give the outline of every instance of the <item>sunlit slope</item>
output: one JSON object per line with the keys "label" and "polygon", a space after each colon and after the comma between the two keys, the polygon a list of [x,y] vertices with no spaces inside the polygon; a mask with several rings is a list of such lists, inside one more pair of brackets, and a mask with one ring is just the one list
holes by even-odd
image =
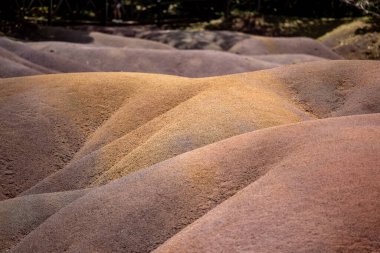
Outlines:
{"label": "sunlit slope", "polygon": [[[134,99],[126,103],[98,128],[94,132],[81,147],[72,160],[61,170],[38,183],[24,194],[69,190],[102,184],[148,166],[191,150],[235,135],[263,128],[306,120],[312,118],[319,118],[380,112],[379,105],[378,62],[351,62],[343,61],[327,63],[312,63],[289,67],[284,67],[268,71],[204,79],[180,79],[190,83],[189,88],[181,95],[182,99],[166,109],[166,111],[146,121],[140,121],[139,116],[154,110],[146,106],[137,113],[131,109],[136,103]],[[154,109],[161,101],[140,99],[154,105]]]}
{"label": "sunlit slope", "polygon": [[380,67],[380,61],[334,61],[330,62],[324,62],[308,63],[278,68],[266,73],[270,73],[273,82],[285,84],[293,92],[293,99],[307,111],[319,117],[343,116],[348,115],[373,113],[380,112],[380,80],[378,68]]}
{"label": "sunlit slope", "polygon": [[378,114],[357,117],[328,120],[322,132],[315,133],[314,137],[308,136],[311,124],[306,124],[295,132],[286,136],[293,148],[293,138],[308,138],[308,145],[298,145],[293,149],[265,175],[242,190],[212,210],[169,240],[155,252],[238,252],[242,251],[257,252],[377,252],[379,248],[380,234],[380,201],[380,143],[380,119]]}
{"label": "sunlit slope", "polygon": [[31,189],[28,193],[74,189],[85,187],[91,184],[101,184],[120,177],[129,173],[199,147],[242,133],[272,126],[296,122],[311,118],[308,114],[302,111],[288,100],[283,98],[277,93],[275,88],[265,83],[247,84],[236,78],[221,78],[208,80],[192,80],[193,87],[200,86],[203,90],[194,94],[168,111],[132,130],[126,122],[136,122],[136,114],[131,112],[131,105],[128,103],[117,111],[108,121],[95,131],[70,163],[62,170],[41,182]]}
{"label": "sunlit slope", "polygon": [[196,87],[188,85],[180,78],[165,76],[158,76],[139,74],[94,74],[53,75],[29,77],[25,78],[2,79],[0,85],[0,107],[1,141],[0,148],[2,156],[1,164],[3,168],[1,176],[2,180],[1,188],[2,198],[12,197],[32,186],[37,182],[52,173],[64,167],[71,159],[93,132],[110,119],[123,106],[129,103],[129,110],[132,121],[123,122],[124,127],[129,126],[131,130],[148,121],[160,115],[187,98]]}
{"label": "sunlit slope", "polygon": [[[373,249],[373,242],[378,240],[378,203],[374,202],[379,191],[379,158],[380,114],[371,114],[312,121],[255,131],[218,142],[181,155],[93,190],[78,200],[71,203],[52,216],[22,240],[11,252],[50,252],[64,249],[68,252],[146,252],[154,249],[180,231],[174,238],[165,244],[161,250],[184,251],[203,251],[223,249],[240,250],[239,246],[268,252],[276,246],[289,252],[299,246],[307,250],[317,250],[323,245],[323,250]],[[349,238],[368,238],[353,245]],[[179,231],[205,214],[206,215],[187,229]],[[284,239],[285,232],[291,236]],[[232,235],[228,232],[231,227]]]}

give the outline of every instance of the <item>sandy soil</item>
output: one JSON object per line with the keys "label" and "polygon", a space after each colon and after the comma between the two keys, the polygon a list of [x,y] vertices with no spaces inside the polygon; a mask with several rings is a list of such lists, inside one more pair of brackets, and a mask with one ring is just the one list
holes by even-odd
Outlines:
{"label": "sandy soil", "polygon": [[267,71],[220,77],[196,79],[129,73],[52,75],[24,78],[4,79],[0,84],[2,92],[2,145],[5,165],[12,173],[2,186],[2,194],[12,197],[26,190],[30,193],[37,193],[77,189],[91,185],[103,184],[121,176],[199,147],[239,134],[263,128],[302,121],[309,119],[379,112],[378,62],[353,61],[327,62],[323,61],[283,67]]}
{"label": "sandy soil", "polygon": [[297,37],[293,38],[273,38],[267,37],[253,36],[250,38],[242,41],[235,44],[229,51],[233,53],[247,55],[277,54],[292,54],[296,53],[301,54],[306,54],[325,58],[335,60],[344,58],[333,52],[326,46],[312,39],[308,38]]}
{"label": "sandy soil", "polygon": [[[0,252],[151,252],[252,252],[376,252],[380,250],[380,177],[380,71],[380,62],[345,60],[320,42],[305,38],[267,38],[227,32],[200,32],[156,31],[141,33],[139,39],[87,31],[75,31],[59,28],[42,28],[30,38],[43,40],[36,42],[23,42],[0,37]],[[336,42],[333,35],[327,44]]]}
{"label": "sandy soil", "polygon": [[287,252],[297,248],[304,252],[321,249],[328,251],[357,251],[361,249],[376,250],[379,230],[378,197],[380,191],[378,173],[380,161],[377,155],[380,150],[377,140],[379,136],[379,114],[305,122],[294,125],[256,131],[228,139],[184,154],[93,190],[81,198],[62,208],[24,238],[10,252],[53,252],[57,251],[80,252],[149,252],[199,218],[203,217],[163,246],[162,251],[200,251],[207,252],[210,248],[216,251],[227,250],[238,251],[243,248],[270,250],[277,246]]}
{"label": "sandy soil", "polygon": [[49,217],[65,206],[87,193],[89,190],[83,190],[33,195],[29,195],[25,197],[19,197],[2,201],[0,203],[0,250],[4,250],[19,242],[19,240],[35,229],[37,227]]}
{"label": "sandy soil", "polygon": [[[276,134],[283,131],[291,131],[298,136],[286,134],[288,154],[286,158],[271,165],[272,169],[258,179],[212,210],[169,240],[155,252],[239,252],[243,251],[256,252],[310,252],[314,251],[333,252],[375,252],[379,250],[380,215],[378,211],[379,207],[380,187],[379,183],[380,149],[377,139],[379,135],[379,115],[358,116],[317,122],[302,123],[287,129],[277,129]],[[318,124],[326,124],[329,121],[328,126],[319,128]],[[247,141],[248,136],[240,136],[241,140]],[[283,156],[280,151],[276,156]],[[270,134],[269,143],[273,140]],[[277,145],[281,142],[276,138]]]}
{"label": "sandy soil", "polygon": [[[89,44],[52,41],[23,43],[6,38],[0,38],[0,48],[3,52],[0,56],[6,64],[0,68],[0,77],[11,77],[35,74],[61,72],[118,72],[122,71],[166,74],[190,77],[205,77],[247,72],[273,68],[283,65],[322,60],[332,58],[327,54],[321,53],[321,57],[309,54],[308,50],[301,50],[297,49],[285,51],[284,50],[270,52],[263,47],[253,55],[246,55],[237,49],[237,53],[241,53],[244,55],[238,55],[234,53],[209,50],[182,50],[146,48],[134,48],[125,43],[123,47],[114,43],[87,43]],[[118,38],[114,41],[129,39],[118,36],[112,36]],[[109,37],[113,35],[101,35]]]}

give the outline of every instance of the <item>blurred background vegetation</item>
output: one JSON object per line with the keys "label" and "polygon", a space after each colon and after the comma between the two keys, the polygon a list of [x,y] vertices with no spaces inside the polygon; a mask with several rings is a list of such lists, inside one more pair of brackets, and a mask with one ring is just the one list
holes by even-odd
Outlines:
{"label": "blurred background vegetation", "polygon": [[[348,20],[365,15],[376,17],[379,12],[380,0],[320,0],[316,1],[300,0],[170,0],[119,0],[122,4],[122,11],[123,21],[112,25],[128,25],[155,24],[161,27],[168,28],[220,29],[275,36],[281,35],[290,36],[302,35],[312,37],[317,37]],[[118,0],[0,0],[0,30],[6,34],[13,30],[22,28],[27,24],[43,24],[64,25],[87,24],[111,24],[113,17],[113,11]]]}

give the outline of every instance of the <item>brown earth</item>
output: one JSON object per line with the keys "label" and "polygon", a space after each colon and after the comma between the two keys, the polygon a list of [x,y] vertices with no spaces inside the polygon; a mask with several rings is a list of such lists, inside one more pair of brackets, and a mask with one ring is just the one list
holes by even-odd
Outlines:
{"label": "brown earth", "polygon": [[[58,251],[75,252],[146,252],[152,250],[174,235],[180,233],[160,249],[164,251],[201,251],[206,252],[210,249],[217,251],[230,250],[257,249],[270,250],[276,246],[288,252],[299,248],[302,252],[320,250],[328,252],[338,250],[346,251],[363,249],[374,250],[378,249],[379,216],[378,212],[380,188],[378,175],[380,146],[377,140],[380,136],[379,126],[380,120],[379,114],[313,121],[256,131],[228,139],[181,155],[93,190],[84,196],[61,209],[29,234],[9,252],[54,252]],[[182,232],[181,230],[201,216],[201,219]],[[232,229],[233,234],[229,234],[228,226]],[[214,227],[219,230],[208,231]]]}
{"label": "brown earth", "polygon": [[42,223],[49,217],[65,206],[87,193],[90,190],[79,190],[77,191],[62,192],[34,195],[29,195],[25,197],[18,197],[0,202],[0,251],[5,250],[18,243],[20,239],[27,235]]}
{"label": "brown earth", "polygon": [[126,73],[53,75],[10,79],[3,79],[0,84],[2,92],[1,98],[2,140],[3,166],[9,175],[3,175],[2,195],[12,197],[26,190],[28,194],[76,189],[93,185],[98,185],[190,150],[239,134],[262,128],[297,122],[309,119],[379,112],[378,62],[352,61],[328,62],[324,61],[283,67],[266,71],[203,79],[190,79],[176,77]]}
{"label": "brown earth", "polygon": [[[89,31],[75,31],[59,28],[42,28],[30,38],[51,41],[23,42],[0,37],[0,252],[147,252],[155,249],[159,252],[231,252],[249,251],[262,252],[380,252],[379,182],[380,154],[380,61],[329,60],[342,58],[317,41],[304,38],[267,38],[227,32],[202,32],[190,33],[167,31],[146,33],[158,42],[123,37]],[[177,50],[160,42],[179,48],[199,48],[195,50]],[[116,73],[112,71],[149,72],[153,73]],[[64,73],[110,71],[97,73]],[[189,78],[170,75],[178,75],[203,78]]]}
{"label": "brown earth", "polygon": [[[377,252],[380,248],[380,200],[380,175],[379,114],[357,117],[333,119],[326,127],[318,129],[316,122],[301,123],[285,130],[291,131],[295,135],[286,134],[287,146],[288,151],[286,157],[271,165],[271,170],[174,236],[154,252],[308,252]],[[282,156],[281,148],[277,148],[276,156]],[[247,135],[236,137],[248,141]],[[276,134],[286,129],[277,129]],[[249,155],[262,158],[255,153]],[[273,136],[267,136],[271,143]],[[276,138],[276,144],[281,142]]]}
{"label": "brown earth", "polygon": [[380,28],[378,20],[371,21],[367,18],[363,18],[340,26],[328,33],[319,38],[319,42],[320,41],[327,46],[340,55],[341,55],[347,59],[380,59]]}

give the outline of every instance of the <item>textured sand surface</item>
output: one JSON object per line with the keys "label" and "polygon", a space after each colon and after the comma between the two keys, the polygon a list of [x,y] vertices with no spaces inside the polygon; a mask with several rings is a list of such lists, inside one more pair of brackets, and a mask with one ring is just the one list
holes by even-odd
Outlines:
{"label": "textured sand surface", "polygon": [[347,59],[380,59],[380,32],[378,26],[375,21],[372,23],[368,18],[364,18],[348,23],[344,24],[338,27],[330,32],[319,38],[319,42],[320,41],[327,46],[340,55],[341,55]]}
{"label": "textured sand surface", "polygon": [[[380,145],[379,114],[375,115],[329,120],[329,124],[317,130],[312,122],[304,124],[309,126],[298,130],[294,129],[303,125],[293,126],[292,131],[297,134],[287,143],[289,151],[286,157],[272,167],[269,172],[212,210],[169,240],[155,252],[302,252],[378,252],[380,248],[380,182]],[[282,130],[277,129],[276,134]]]}
{"label": "textured sand surface", "polygon": [[135,38],[129,38],[122,36],[108,34],[90,31],[81,31],[75,30],[59,27],[51,27],[39,26],[34,33],[29,34],[30,40],[45,41],[58,41],[79,43],[99,45],[117,47],[140,48],[153,49],[174,49],[170,46],[162,43],[143,39]]}
{"label": "textured sand surface", "polygon": [[22,43],[6,38],[0,38],[0,60],[4,61],[4,65],[0,69],[0,76],[5,77],[13,77],[36,74],[60,72],[117,72],[122,71],[166,74],[190,77],[205,77],[247,72],[272,68],[287,64],[292,64],[311,61],[325,60],[325,58],[303,54],[264,55],[252,56],[237,55],[232,53],[209,50],[177,50],[142,48],[137,48],[119,45],[92,43],[87,44],[51,41]]}
{"label": "textured sand surface", "polygon": [[[93,40],[93,44],[98,45],[110,46],[115,47],[140,48],[149,49],[160,49],[171,50],[174,49],[170,46],[160,43],[152,41],[142,39],[134,38],[128,38],[120,36],[110,35],[109,35],[102,33],[94,32],[92,32],[88,34]],[[71,35],[70,38],[72,38]]]}
{"label": "textured sand surface", "polygon": [[[137,34],[142,38],[134,38],[92,31],[83,31],[66,29],[58,27],[39,27],[35,32],[30,34],[29,41],[39,41],[26,43],[0,36],[0,77],[14,77],[41,74],[83,72],[117,72],[121,71],[166,74],[190,77],[205,77],[247,72],[272,68],[283,65],[328,59],[343,59],[318,41],[305,38],[276,38],[253,36],[240,33],[224,31],[214,32],[207,31],[201,32],[169,31],[149,31]],[[173,47],[189,50],[177,50]]]}
{"label": "textured sand surface", "polygon": [[30,68],[24,65],[5,58],[0,57],[0,66],[1,64],[0,73],[0,78],[8,77],[13,76],[23,76],[36,75],[43,74],[43,72],[41,72],[35,69]]}
{"label": "textured sand surface", "polygon": [[199,147],[239,134],[263,128],[302,121],[308,119],[380,112],[379,103],[379,63],[371,61],[341,61],[337,62],[316,62],[278,68],[272,70],[212,78],[194,79],[144,74],[113,73],[57,75],[7,79],[0,81],[2,110],[0,114],[2,127],[0,147],[3,155],[3,179],[2,190],[3,198],[12,197],[24,191],[28,194],[78,189],[92,185],[103,184],[137,170]]}
{"label": "textured sand surface", "polygon": [[[53,75],[29,77],[28,78],[2,79],[1,88],[0,110],[1,138],[1,159],[2,195],[11,196],[32,186],[38,181],[63,167],[81,146],[87,137],[99,127],[121,105],[128,95],[133,95],[135,87],[121,84],[129,78],[126,76],[115,76],[112,80],[105,74],[101,80],[96,74],[89,76],[85,75],[79,76],[68,76],[64,78],[58,78]],[[141,84],[136,81],[135,86]]]}
{"label": "textured sand surface", "polygon": [[[224,229],[212,234],[202,231],[206,237],[199,237],[202,244],[193,246],[192,240],[177,239],[186,246],[166,246],[175,251],[202,249],[202,245],[208,245],[217,251],[217,243],[213,244],[213,239],[227,240],[223,242],[227,250],[240,245],[239,235],[243,234],[242,247],[251,243],[253,238],[248,238],[256,229],[268,232],[261,242],[263,246],[271,243],[272,237],[282,239],[281,230],[294,234],[278,244],[287,250],[301,244],[312,251],[318,250],[331,251],[337,248],[347,251],[350,247],[376,249],[379,229],[378,199],[380,188],[378,174],[380,163],[379,156],[380,114],[372,114],[306,122],[293,125],[256,131],[228,139],[184,154],[93,190],[80,199],[64,207],[23,239],[11,252],[53,252],[57,251],[76,252],[125,252],[146,252],[153,249],[214,207],[217,214],[226,215],[227,219],[220,220],[211,213],[205,216],[206,222],[209,215],[213,226],[223,227],[224,222],[229,226],[230,216],[243,224],[234,237],[226,231],[226,236],[217,237]],[[232,208],[239,204],[243,206],[241,212],[230,213],[222,208]],[[225,204],[218,205],[248,185],[248,187]],[[343,233],[342,241],[334,241],[334,232]],[[356,245],[352,245],[350,238],[364,238]],[[243,201],[248,195],[253,197],[253,204]],[[244,217],[250,218],[247,223],[243,222]],[[203,224],[202,220],[193,225]],[[254,187],[260,183],[264,187]],[[255,209],[256,197],[258,204]],[[297,220],[299,214],[302,220]]]}
{"label": "textured sand surface", "polygon": [[276,38],[256,36],[253,36],[248,39],[246,39],[235,44],[229,51],[237,54],[250,55],[275,54],[307,54],[334,60],[338,59],[342,59],[342,57],[335,53],[331,51],[328,47],[317,41],[309,38],[296,37],[294,38]]}
{"label": "textured sand surface", "polygon": [[[273,68],[281,65],[273,61],[257,59],[253,57],[241,56],[225,52],[221,52],[198,50],[170,50],[140,49],[88,46],[80,44],[57,42],[39,42],[35,43],[28,43],[32,48],[49,54],[53,57],[57,56],[73,60],[77,63],[93,69],[95,71],[112,71],[117,72],[121,71],[134,72],[156,73],[190,77],[203,77],[252,71]],[[306,57],[302,58],[295,56],[295,60],[312,61],[319,60],[323,60],[323,58]]]}
{"label": "textured sand surface", "polygon": [[3,201],[0,202],[0,251],[2,251],[10,248],[10,246],[14,245],[21,239],[37,227],[49,217],[62,208],[83,195],[90,190],[77,190],[79,191],[53,193],[34,195],[30,195],[23,197],[19,197]]}
{"label": "textured sand surface", "polygon": [[[317,41],[304,38],[267,38],[229,32],[151,31],[135,35],[158,42],[93,32],[44,27],[29,36],[46,41],[25,43],[0,36],[0,252],[180,252],[380,252],[380,155],[380,62],[341,60],[339,56]],[[129,29],[114,29],[122,34]]]}
{"label": "textured sand surface", "polygon": [[[42,67],[42,68],[54,70],[58,72],[82,72],[91,71],[91,68],[86,67],[79,64],[72,60],[59,57],[58,56],[53,58],[47,53],[37,51],[32,49],[24,43],[15,41],[5,37],[0,37],[0,47],[4,50],[6,50],[19,57],[34,64],[34,65],[38,65]],[[51,73],[50,71],[46,73]]]}
{"label": "textured sand surface", "polygon": [[57,72],[50,69],[37,64],[32,63],[32,62],[25,59],[12,52],[0,47],[0,59],[2,63],[0,70],[0,77],[5,77],[22,76],[29,75],[44,74],[55,73]]}
{"label": "textured sand surface", "polygon": [[156,31],[136,31],[135,37],[136,36],[140,38],[147,39],[167,44],[179,49],[208,49],[221,51],[225,51],[229,50],[232,46],[241,41],[250,37],[251,36],[243,33],[227,31],[188,31],[166,30],[162,31],[158,30]]}

